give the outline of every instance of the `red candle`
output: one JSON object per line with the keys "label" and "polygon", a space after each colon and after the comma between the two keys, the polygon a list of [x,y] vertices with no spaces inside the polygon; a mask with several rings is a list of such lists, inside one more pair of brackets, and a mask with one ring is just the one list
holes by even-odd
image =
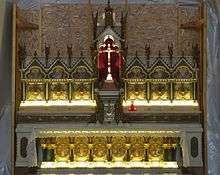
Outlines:
{"label": "red candle", "polygon": [[134,104],[134,101],[131,101],[131,105],[129,106],[128,111],[131,112],[137,111],[137,109]]}

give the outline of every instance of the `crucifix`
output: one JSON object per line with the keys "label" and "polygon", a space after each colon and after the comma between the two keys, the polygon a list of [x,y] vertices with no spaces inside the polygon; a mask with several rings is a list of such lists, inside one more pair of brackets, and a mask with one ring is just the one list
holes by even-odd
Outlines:
{"label": "crucifix", "polygon": [[107,53],[107,60],[108,58],[107,67],[108,73],[106,78],[105,81],[112,82],[113,82],[112,72],[111,67],[112,66],[111,63],[111,53],[115,52],[116,53],[117,53],[116,50],[114,50],[112,49],[110,44],[107,44],[107,49],[99,52],[100,53]]}
{"label": "crucifix", "polygon": [[120,67],[120,62],[121,60],[119,51],[117,50],[118,48],[117,46],[113,44],[113,40],[109,38],[107,39],[106,39],[104,44],[100,47],[98,63],[100,72],[100,80],[103,81],[114,82],[112,81],[118,79],[118,75]]}

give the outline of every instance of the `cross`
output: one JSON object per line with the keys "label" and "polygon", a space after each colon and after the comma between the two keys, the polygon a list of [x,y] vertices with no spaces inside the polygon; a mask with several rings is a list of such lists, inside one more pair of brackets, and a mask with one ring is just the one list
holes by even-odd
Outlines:
{"label": "cross", "polygon": [[111,49],[111,45],[109,43],[107,46],[107,49],[103,51],[99,51],[99,53],[107,53],[108,55],[107,54],[108,62],[108,74],[106,80],[109,81],[113,81],[113,80],[111,72],[111,54],[112,52],[116,52],[116,50]]}

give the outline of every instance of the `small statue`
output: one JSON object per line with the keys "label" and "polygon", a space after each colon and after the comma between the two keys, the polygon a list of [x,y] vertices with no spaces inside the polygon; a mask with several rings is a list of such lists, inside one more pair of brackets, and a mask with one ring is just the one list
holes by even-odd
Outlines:
{"label": "small statue", "polygon": [[138,57],[138,51],[135,52],[136,57]]}
{"label": "small statue", "polygon": [[46,67],[48,67],[48,60],[50,53],[50,46],[47,46],[45,42],[45,51],[46,63]]}
{"label": "small statue", "polygon": [[18,47],[18,51],[19,61],[19,67],[23,67],[27,53],[26,52],[26,46],[24,45],[25,46],[21,46],[19,43]]}
{"label": "small statue", "polygon": [[168,52],[170,59],[170,64],[171,68],[173,63],[171,62],[173,62],[172,57],[173,59],[173,44],[171,42],[171,45],[168,45]]}
{"label": "small statue", "polygon": [[60,58],[60,50],[58,50],[57,53],[57,58]]}
{"label": "small statue", "polygon": [[37,51],[35,50],[34,55],[35,59],[37,56]]}
{"label": "small statue", "polygon": [[80,51],[80,57],[83,58],[83,51]]}
{"label": "small statue", "polygon": [[67,50],[68,58],[69,60],[68,59],[69,65],[70,68],[71,66],[72,58],[73,54],[72,49],[72,43],[69,47],[69,45],[67,45]]}
{"label": "small statue", "polygon": [[199,65],[200,51],[199,46],[200,45],[196,44],[192,46],[192,54],[195,64],[194,62],[195,66],[196,67],[200,66]]}
{"label": "small statue", "polygon": [[172,59],[173,55],[173,44],[171,42],[171,45],[168,45],[168,51],[169,57],[171,57]]}
{"label": "small statue", "polygon": [[45,42],[45,57],[48,58],[49,58],[50,52],[50,46],[47,46]]}
{"label": "small statue", "polygon": [[160,49],[158,54],[159,56],[159,58],[161,58],[161,54],[162,56]]}
{"label": "small statue", "polygon": [[181,52],[181,56],[184,57],[185,55],[185,53],[183,49]]}
{"label": "small statue", "polygon": [[72,50],[72,43],[69,47],[69,45],[67,45],[67,53],[69,58],[72,58],[73,53]]}
{"label": "small statue", "polygon": [[145,47],[145,53],[147,58],[149,59],[150,58],[151,50],[150,44],[146,44]]}

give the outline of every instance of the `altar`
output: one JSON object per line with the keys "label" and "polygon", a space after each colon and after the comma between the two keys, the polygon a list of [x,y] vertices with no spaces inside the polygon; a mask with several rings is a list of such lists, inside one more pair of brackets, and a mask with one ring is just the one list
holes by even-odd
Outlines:
{"label": "altar", "polygon": [[[79,24],[71,21],[72,17],[66,18],[65,14],[72,14],[78,8],[84,7],[66,4],[62,5],[52,5],[42,6],[40,12],[40,25],[35,24],[34,20],[29,22],[27,27],[23,22],[27,20],[24,14],[28,12],[21,9],[19,13],[22,20],[18,25],[25,25],[24,30],[18,31],[18,45],[17,84],[16,95],[17,99],[16,114],[16,167],[29,168],[37,168],[37,172],[45,172],[49,170],[53,172],[66,170],[65,174],[70,170],[85,169],[95,171],[99,169],[122,169],[130,171],[137,170],[149,172],[154,169],[161,171],[166,170],[170,172],[179,173],[185,169],[191,172],[196,171],[201,172],[204,162],[203,148],[204,114],[202,93],[203,89],[201,47],[195,42],[199,42],[198,34],[180,26],[176,30],[178,37],[175,32],[171,33],[172,37],[168,36],[159,40],[155,39],[160,33],[154,33],[144,22],[137,26],[129,26],[136,22],[132,16],[136,13],[130,13],[128,7],[135,10],[137,5],[125,3],[125,9],[120,6],[121,12],[118,16],[118,9],[109,1],[103,7],[102,12],[94,11],[90,0],[88,4],[89,10],[85,12],[79,12],[83,20],[90,19],[91,24],[78,26],[79,31],[73,32],[77,29],[71,26]],[[57,41],[52,38],[58,37],[50,27],[58,24],[51,12],[55,9],[66,9],[59,14],[67,20],[67,24],[60,21],[65,29],[59,36],[66,37],[66,41],[61,38]],[[173,20],[168,20],[172,17],[171,13],[169,19],[166,15],[160,24],[150,23],[160,29],[161,25],[165,33],[170,31],[180,17],[175,15]],[[29,38],[30,31],[39,36],[40,49],[33,50],[36,46],[35,40]],[[177,10],[181,8],[174,5],[169,6],[161,5],[158,9]],[[138,33],[135,27],[148,33],[144,38],[132,34]],[[198,6],[194,9],[186,9],[185,13],[197,16]],[[156,6],[144,5],[138,8],[148,12]],[[80,32],[84,33],[83,38],[73,39],[77,32],[76,38]],[[184,40],[190,42],[192,37],[193,43],[189,49]],[[35,18],[36,11],[29,10],[28,14]],[[188,35],[180,34],[179,30],[187,31]],[[154,19],[151,13],[148,13],[149,20]],[[162,24],[164,20],[169,21],[169,25]],[[188,20],[188,16],[184,14],[180,14]],[[183,39],[179,42],[179,34]],[[76,14],[74,21],[78,19]]]}

